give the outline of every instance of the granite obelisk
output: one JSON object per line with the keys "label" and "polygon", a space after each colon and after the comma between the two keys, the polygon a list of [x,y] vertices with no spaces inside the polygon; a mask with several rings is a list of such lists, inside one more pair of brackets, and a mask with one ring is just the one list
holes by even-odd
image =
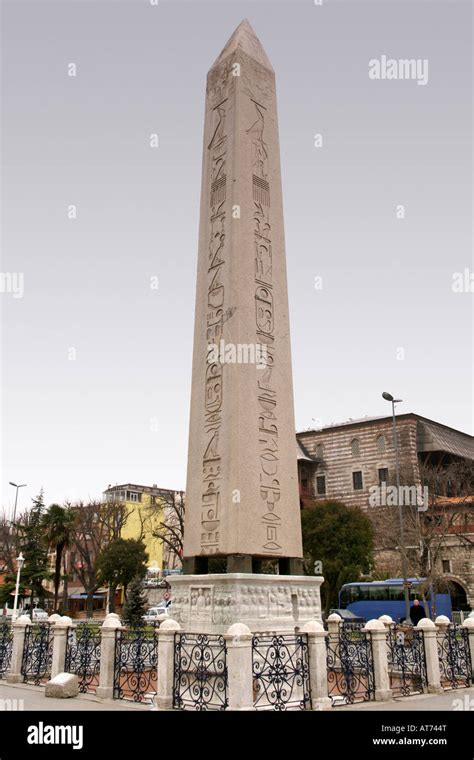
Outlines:
{"label": "granite obelisk", "polygon": [[[308,596],[310,579],[317,595],[307,605],[307,615],[318,607],[320,579],[302,578],[302,546],[293,399],[287,285],[275,78],[268,56],[246,19],[237,28],[208,73],[206,95],[190,426],[187,479],[183,569],[188,578],[207,574],[210,556],[227,559],[227,577],[219,576],[233,599],[219,606],[232,605],[239,594],[231,576],[244,574],[252,587],[255,579],[271,577],[259,575],[262,559],[278,560],[279,575],[300,576]],[[193,607],[211,615],[212,597],[196,586],[181,596],[178,591],[187,583],[184,578],[172,581],[177,593],[173,608],[183,622],[183,610]],[[288,609],[287,590],[280,592],[279,610]],[[210,587],[217,576],[208,576]]]}
{"label": "granite obelisk", "polygon": [[239,25],[208,74],[207,85],[196,304],[184,552],[184,558],[215,556],[229,557],[228,570],[252,572],[251,558],[302,558],[295,436],[279,148],[274,73],[266,54],[247,20]]}

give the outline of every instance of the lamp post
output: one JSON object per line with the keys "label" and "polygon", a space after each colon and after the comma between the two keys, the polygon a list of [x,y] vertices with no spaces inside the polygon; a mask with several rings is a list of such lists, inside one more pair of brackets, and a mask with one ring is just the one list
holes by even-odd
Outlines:
{"label": "lamp post", "polygon": [[405,616],[407,623],[410,619],[410,602],[408,584],[408,575],[406,551],[404,536],[404,528],[403,513],[400,495],[400,467],[398,441],[397,433],[395,409],[395,404],[403,402],[401,399],[395,399],[390,393],[383,392],[381,396],[392,404],[393,438],[395,452],[396,474],[397,499],[399,518],[399,540],[402,565],[403,584],[404,588]]}
{"label": "lamp post", "polygon": [[15,505],[14,504],[13,518],[12,522],[15,523],[17,505],[18,497],[18,492],[21,487],[26,487],[27,484],[17,484],[10,481],[9,484],[16,488]]}
{"label": "lamp post", "polygon": [[20,551],[20,555],[16,558],[17,564],[17,571],[15,592],[13,613],[12,616],[12,622],[15,622],[17,615],[18,596],[19,592],[19,586],[21,570],[23,566],[25,559]]}

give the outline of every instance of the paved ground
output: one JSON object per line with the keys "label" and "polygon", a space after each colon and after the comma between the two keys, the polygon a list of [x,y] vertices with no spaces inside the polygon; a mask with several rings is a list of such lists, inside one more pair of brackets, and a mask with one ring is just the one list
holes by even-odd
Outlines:
{"label": "paved ground", "polygon": [[428,694],[399,698],[393,701],[380,703],[374,702],[366,702],[348,706],[341,706],[333,709],[343,712],[349,710],[396,711],[438,711],[469,710],[474,711],[474,687],[469,688],[460,688],[456,690],[450,690],[438,695],[432,695]]}
{"label": "paved ground", "polygon": [[[105,711],[128,710],[150,710],[151,705],[145,705],[118,700],[97,700],[94,695],[81,695],[75,698],[65,699],[45,698],[44,693],[44,688],[26,684],[13,685],[0,681],[0,700],[24,700],[18,709],[29,710],[94,711],[101,710]],[[10,704],[5,705],[0,701],[0,710],[9,708]]]}
{"label": "paved ground", "polygon": [[[92,695],[83,695],[70,699],[61,699],[45,698],[44,693],[44,688],[25,684],[11,685],[0,681],[0,712],[3,706],[1,700],[23,700],[23,704],[19,708],[24,710],[97,711],[150,710],[151,705],[138,704],[119,700],[98,700]],[[442,711],[447,712],[455,710],[474,711],[474,687],[447,691],[439,695],[416,695],[382,703],[368,702],[334,708],[338,712],[358,710],[381,711]]]}

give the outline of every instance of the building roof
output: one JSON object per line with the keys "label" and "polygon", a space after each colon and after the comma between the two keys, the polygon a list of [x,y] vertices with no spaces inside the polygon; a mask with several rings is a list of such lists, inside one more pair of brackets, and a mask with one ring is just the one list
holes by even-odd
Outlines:
{"label": "building roof", "polygon": [[424,418],[420,418],[418,422],[417,431],[417,448],[418,452],[427,452],[444,451],[466,459],[474,460],[474,437]]}
{"label": "building roof", "polygon": [[314,462],[314,459],[310,456],[308,454],[306,450],[299,440],[297,438],[297,460],[299,461],[303,460]]}
{"label": "building roof", "polygon": [[127,484],[115,485],[110,485],[105,489],[103,493],[111,493],[116,491],[125,490],[130,490],[149,493],[155,494],[166,493],[175,493],[174,489],[159,488],[155,483],[151,486],[147,486],[128,483]]}

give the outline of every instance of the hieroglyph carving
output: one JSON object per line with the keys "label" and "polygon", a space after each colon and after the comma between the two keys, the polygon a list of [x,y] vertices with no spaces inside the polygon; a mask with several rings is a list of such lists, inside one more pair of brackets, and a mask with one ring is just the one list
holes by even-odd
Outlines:
{"label": "hieroglyph carving", "polygon": [[282,549],[279,539],[279,530],[281,523],[278,507],[280,498],[278,426],[277,413],[277,395],[272,379],[276,360],[273,282],[273,270],[270,215],[270,197],[268,175],[268,148],[264,138],[266,108],[251,98],[255,112],[255,120],[247,130],[250,141],[254,214],[255,301],[256,342],[266,346],[267,361],[265,369],[259,371],[257,383],[260,481],[260,496],[261,500],[260,517],[265,533],[265,539],[261,548],[263,553],[278,554]]}

